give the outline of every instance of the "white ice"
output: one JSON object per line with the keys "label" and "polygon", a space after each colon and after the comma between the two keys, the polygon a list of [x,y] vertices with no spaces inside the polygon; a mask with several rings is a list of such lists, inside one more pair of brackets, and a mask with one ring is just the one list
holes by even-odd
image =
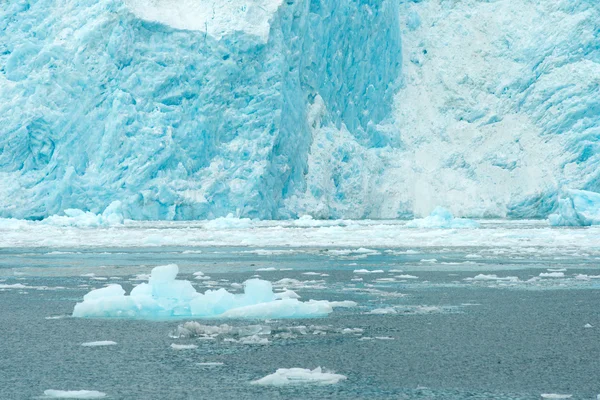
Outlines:
{"label": "white ice", "polygon": [[117,343],[113,341],[95,341],[91,342],[86,342],[81,344],[81,346],[88,347],[93,347],[106,346],[117,345]]}
{"label": "white ice", "polygon": [[97,399],[106,397],[106,393],[101,392],[93,390],[80,390],[70,391],[49,389],[44,391],[45,398],[71,399]]}
{"label": "white ice", "polygon": [[556,213],[550,215],[548,219],[550,224],[554,226],[581,226],[600,225],[600,193],[581,190],[574,190],[570,189],[565,191],[564,195],[558,202],[558,209]]}
{"label": "white ice", "polygon": [[307,369],[297,368],[283,369],[285,368],[278,369],[275,373],[266,376],[258,380],[250,382],[255,385],[270,386],[303,385],[307,384],[318,385],[326,385],[335,384],[348,378],[343,375],[323,371],[322,367],[318,367],[313,370]]}

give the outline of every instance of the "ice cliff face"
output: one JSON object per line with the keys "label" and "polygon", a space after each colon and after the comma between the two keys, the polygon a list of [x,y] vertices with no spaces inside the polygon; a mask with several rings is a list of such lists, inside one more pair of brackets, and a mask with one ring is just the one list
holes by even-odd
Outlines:
{"label": "ice cliff face", "polygon": [[445,206],[456,216],[545,217],[557,208],[557,197],[566,187],[600,192],[600,3],[591,0],[515,1],[271,0],[42,0],[5,2],[0,5],[0,217],[42,218],[74,207],[98,214],[114,201],[120,201],[124,217],[140,219],[194,219],[228,215],[281,219],[307,213],[322,218],[394,218],[428,214],[436,206]]}
{"label": "ice cliff face", "polygon": [[243,216],[274,218],[294,215],[282,203],[291,193],[304,193],[308,153],[311,140],[309,110],[315,101],[324,106],[318,117],[334,126],[347,126],[358,141],[366,146],[383,141],[374,124],[388,116],[401,61],[397,4],[392,1],[351,0],[257,1],[77,0],[42,0],[5,2],[0,8],[0,199],[0,216],[41,218],[73,207],[98,213],[115,200],[121,200],[127,217],[141,219],[176,219],[209,218],[233,213]]}
{"label": "ice cliff face", "polygon": [[309,165],[308,185],[314,193],[297,199],[293,206],[306,210],[320,210],[322,216],[392,218],[427,214],[440,204],[459,216],[482,217],[490,216],[520,218],[543,217],[556,207],[558,195],[565,187],[600,192],[600,2],[588,0],[527,1],[498,0],[494,1],[466,0],[461,1],[417,0],[400,2],[400,15],[403,50],[403,85],[396,97],[393,123],[387,129],[397,133],[397,149],[367,148],[356,142],[347,131],[324,128],[315,133]]}

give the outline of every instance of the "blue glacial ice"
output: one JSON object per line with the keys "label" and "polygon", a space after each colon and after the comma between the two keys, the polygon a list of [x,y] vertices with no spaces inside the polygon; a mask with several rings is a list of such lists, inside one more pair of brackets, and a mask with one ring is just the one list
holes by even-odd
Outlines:
{"label": "blue glacial ice", "polygon": [[463,218],[455,218],[450,211],[442,207],[436,207],[429,216],[421,219],[415,219],[407,223],[405,227],[414,228],[457,228],[461,229],[466,228],[477,228],[481,225],[476,221]]}
{"label": "blue glacial ice", "polygon": [[244,294],[232,294],[224,289],[208,290],[204,293],[197,292],[189,280],[176,280],[179,268],[174,264],[153,268],[148,283],[143,283],[133,288],[129,296],[119,284],[113,284],[91,291],[85,295],[82,302],[76,304],[72,316],[77,317],[102,317],[158,320],[173,318],[247,318],[256,319],[322,317],[332,312],[334,306],[348,307],[346,303],[310,300],[306,302],[300,302],[294,292],[274,293],[271,282],[258,279],[251,279],[244,282]]}
{"label": "blue glacial ice", "polygon": [[133,0],[69,0],[59,4],[53,0],[7,2],[0,9],[0,181],[0,217],[41,218],[75,208],[99,214],[114,201],[121,201],[127,219],[181,219],[212,218],[228,215],[273,218],[292,215],[282,201],[292,193],[304,191],[309,148],[311,140],[308,112],[312,103],[321,102],[326,109],[319,117],[332,126],[346,126],[364,146],[379,145],[385,140],[376,125],[388,116],[401,65],[398,13],[396,1],[346,0],[285,2],[278,0],[213,2]]}
{"label": "blue glacial ice", "polygon": [[316,218],[421,218],[438,204],[460,217],[544,218],[556,211],[563,186],[600,193],[600,102],[597,95],[600,76],[600,4],[593,0],[532,1],[517,5],[512,0],[455,2],[391,0],[231,0],[227,1],[159,0],[13,0],[0,7],[0,217],[39,219],[58,214],[64,223],[88,220],[88,226],[106,226],[106,220],[95,218],[120,201],[119,218],[181,220],[227,217],[282,219],[308,214]]}
{"label": "blue glacial ice", "polygon": [[552,226],[581,226],[600,225],[600,193],[578,190],[566,190],[563,197],[559,200],[557,212],[550,215],[548,219]]}

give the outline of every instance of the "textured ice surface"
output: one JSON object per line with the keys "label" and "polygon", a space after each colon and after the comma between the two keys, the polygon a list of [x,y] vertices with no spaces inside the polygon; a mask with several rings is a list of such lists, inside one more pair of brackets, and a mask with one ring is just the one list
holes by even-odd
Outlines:
{"label": "textured ice surface", "polygon": [[283,368],[279,369],[274,373],[252,382],[251,383],[255,385],[272,386],[300,385],[307,384],[326,385],[335,384],[348,378],[346,376],[329,372],[324,372],[321,367],[318,367],[313,370],[298,368],[293,368],[287,369]]}
{"label": "textured ice surface", "polygon": [[71,399],[97,399],[106,397],[105,393],[93,390],[77,390],[73,391],[57,390],[50,389],[44,391],[45,398]]}
{"label": "textured ice surface", "polygon": [[191,317],[200,318],[251,318],[255,319],[321,317],[333,312],[333,307],[349,306],[344,302],[313,301],[301,302],[289,294],[282,298],[273,292],[271,282],[255,279],[244,282],[244,293],[236,295],[228,292],[224,289],[208,290],[203,294],[197,292],[189,281],[176,279],[178,268],[176,264],[154,267],[147,283],[143,283],[133,288],[128,297],[120,284],[114,284],[93,290],[84,296],[83,302],[76,304],[73,313],[73,317],[107,317],[153,319],[161,319]]}
{"label": "textured ice surface", "polygon": [[552,226],[579,226],[600,225],[600,194],[594,192],[578,190],[566,190],[564,196],[559,200],[557,212],[549,216],[549,221]]}
{"label": "textured ice surface", "polygon": [[436,207],[427,218],[413,220],[407,223],[406,227],[417,228],[479,228],[479,223],[473,220],[458,218],[454,218],[451,212],[444,208],[440,207]]}
{"label": "textured ice surface", "polygon": [[99,215],[114,201],[121,201],[125,219],[188,219],[223,217],[228,215],[269,218],[294,216],[295,210],[284,205],[284,199],[307,190],[305,177],[312,129],[321,124],[335,130],[343,127],[360,143],[370,147],[385,145],[384,135],[377,125],[390,115],[395,85],[400,76],[401,62],[398,6],[396,1],[346,0],[310,1],[253,0],[196,1],[143,0],[5,1],[0,9],[0,193],[0,217],[42,218],[76,208]]}

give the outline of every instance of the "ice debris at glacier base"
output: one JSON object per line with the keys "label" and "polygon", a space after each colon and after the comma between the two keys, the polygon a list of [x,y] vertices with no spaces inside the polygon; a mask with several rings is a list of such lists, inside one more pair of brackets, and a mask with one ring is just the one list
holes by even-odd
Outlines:
{"label": "ice debris at glacier base", "polygon": [[551,226],[583,226],[600,225],[600,193],[588,191],[570,189],[565,191],[563,198],[559,199],[557,213],[551,214],[548,219]]}
{"label": "ice debris at glacier base", "polygon": [[101,214],[95,214],[91,212],[78,209],[68,209],[64,210],[64,216],[58,215],[53,215],[43,220],[43,223],[58,226],[91,227],[105,227],[109,226],[120,225],[124,223],[124,218],[122,208],[122,203],[119,201],[113,201]]}
{"label": "ice debris at glacier base", "polygon": [[300,368],[293,368],[287,369],[283,368],[279,369],[274,373],[266,376],[258,380],[250,382],[255,385],[270,386],[304,385],[302,384],[325,385],[331,385],[347,379],[346,376],[330,372],[326,372],[320,367],[318,367],[313,370]]}
{"label": "ice debris at glacier base", "polygon": [[415,228],[477,228],[481,225],[477,221],[461,218],[454,218],[450,211],[442,207],[436,207],[431,213],[430,215],[422,219],[417,219],[410,221],[406,224],[406,227]]}
{"label": "ice debris at glacier base", "polygon": [[83,302],[75,304],[73,317],[107,317],[140,319],[197,318],[251,318],[255,319],[320,317],[325,316],[332,312],[334,307],[353,306],[343,302],[315,301],[300,302],[289,290],[283,294],[274,293],[271,282],[257,279],[251,279],[244,282],[244,293],[235,295],[223,289],[215,290],[207,290],[204,294],[198,293],[189,281],[176,279],[178,272],[178,266],[173,264],[153,268],[148,283],[143,283],[133,288],[128,297],[121,285],[115,284],[93,290],[84,296]]}

